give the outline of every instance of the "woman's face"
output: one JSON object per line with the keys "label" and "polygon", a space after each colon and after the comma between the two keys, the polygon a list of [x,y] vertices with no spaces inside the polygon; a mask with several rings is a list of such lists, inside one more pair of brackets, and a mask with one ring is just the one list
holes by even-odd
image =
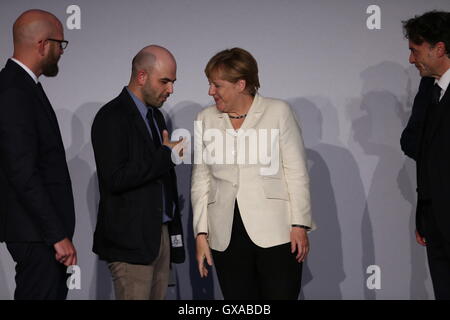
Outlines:
{"label": "woman's face", "polygon": [[233,112],[236,107],[237,98],[242,90],[239,85],[239,82],[235,83],[230,82],[226,80],[223,80],[216,76],[213,76],[209,81],[209,89],[208,94],[215,99],[216,107],[219,111],[228,113]]}

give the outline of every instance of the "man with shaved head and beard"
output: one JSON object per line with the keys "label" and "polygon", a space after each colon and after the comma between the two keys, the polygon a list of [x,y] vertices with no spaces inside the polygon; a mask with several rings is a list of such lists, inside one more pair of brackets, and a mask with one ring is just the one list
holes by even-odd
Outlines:
{"label": "man with shaved head and beard", "polygon": [[70,177],[65,156],[65,150],[54,111],[39,81],[40,76],[55,77],[58,73],[58,61],[68,43],[64,38],[63,25],[53,14],[40,10],[28,10],[18,17],[13,26],[14,54],[0,73],[0,192],[2,196],[0,212],[0,241],[6,242],[7,248],[16,264],[16,286],[14,299],[47,299],[58,300],[67,298],[67,266],[77,264],[76,251],[72,243],[75,224],[74,204]]}
{"label": "man with shaved head and beard", "polygon": [[170,274],[170,262],[182,263],[185,257],[176,179],[171,153],[181,156],[179,148],[182,141],[170,142],[164,116],[159,109],[174,90],[174,83],[176,79],[176,63],[172,54],[165,48],[153,44],[142,49],[133,59],[130,82],[117,97],[101,108],[94,120],[91,134],[96,163],[100,195],[97,224],[94,236],[93,251],[103,260],[107,261],[113,279],[116,299],[125,300],[160,300],[165,298]]}

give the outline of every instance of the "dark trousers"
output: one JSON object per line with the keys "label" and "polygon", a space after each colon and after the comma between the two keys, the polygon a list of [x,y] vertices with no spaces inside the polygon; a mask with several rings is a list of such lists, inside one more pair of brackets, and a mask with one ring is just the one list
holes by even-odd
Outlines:
{"label": "dark trousers", "polygon": [[243,224],[238,207],[236,202],[232,230],[231,241],[227,249],[223,252],[212,250],[215,267],[224,299],[229,300],[297,300],[300,292],[302,265],[295,260],[295,254],[291,253],[290,243],[280,245],[268,248],[263,248],[259,247],[252,242],[247,233]]}
{"label": "dark trousers", "polygon": [[15,275],[16,289],[14,295],[14,299],[19,300],[62,300],[66,299],[68,291],[66,281],[70,275],[66,273],[67,267],[60,263],[55,258],[55,253],[54,248],[43,243],[7,243],[7,248],[16,264],[16,277]]}
{"label": "dark trousers", "polygon": [[425,204],[419,201],[419,208],[418,213],[420,217],[422,233],[421,235],[425,237],[427,254],[430,273],[432,280],[435,297],[438,300],[450,300],[450,242],[445,239],[439,229],[434,216],[431,204],[430,202]]}

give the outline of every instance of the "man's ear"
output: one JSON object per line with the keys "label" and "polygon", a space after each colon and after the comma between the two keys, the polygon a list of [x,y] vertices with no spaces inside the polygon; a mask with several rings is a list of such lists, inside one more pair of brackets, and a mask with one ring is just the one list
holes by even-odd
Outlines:
{"label": "man's ear", "polygon": [[46,54],[48,41],[46,40],[41,40],[36,44],[38,52],[41,57],[44,57]]}
{"label": "man's ear", "polygon": [[438,57],[441,57],[448,54],[447,53],[446,47],[444,42],[440,41],[441,42],[436,43],[435,48],[436,46]]}
{"label": "man's ear", "polygon": [[147,72],[144,70],[140,70],[139,72],[138,70],[137,81],[138,85],[143,86],[147,80],[148,78],[148,72]]}

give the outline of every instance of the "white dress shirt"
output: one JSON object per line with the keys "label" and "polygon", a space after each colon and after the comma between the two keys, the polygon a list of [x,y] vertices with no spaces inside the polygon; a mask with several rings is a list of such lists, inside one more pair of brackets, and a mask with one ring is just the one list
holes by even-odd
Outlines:
{"label": "white dress shirt", "polygon": [[25,65],[21,62],[14,58],[11,58],[11,60],[18,64],[21,67],[30,75],[37,85],[38,81],[38,77]]}
{"label": "white dress shirt", "polygon": [[441,100],[445,93],[449,85],[450,81],[450,69],[448,69],[441,77],[440,79],[436,79],[435,82],[436,85],[436,82],[441,89],[441,94],[439,100]]}

